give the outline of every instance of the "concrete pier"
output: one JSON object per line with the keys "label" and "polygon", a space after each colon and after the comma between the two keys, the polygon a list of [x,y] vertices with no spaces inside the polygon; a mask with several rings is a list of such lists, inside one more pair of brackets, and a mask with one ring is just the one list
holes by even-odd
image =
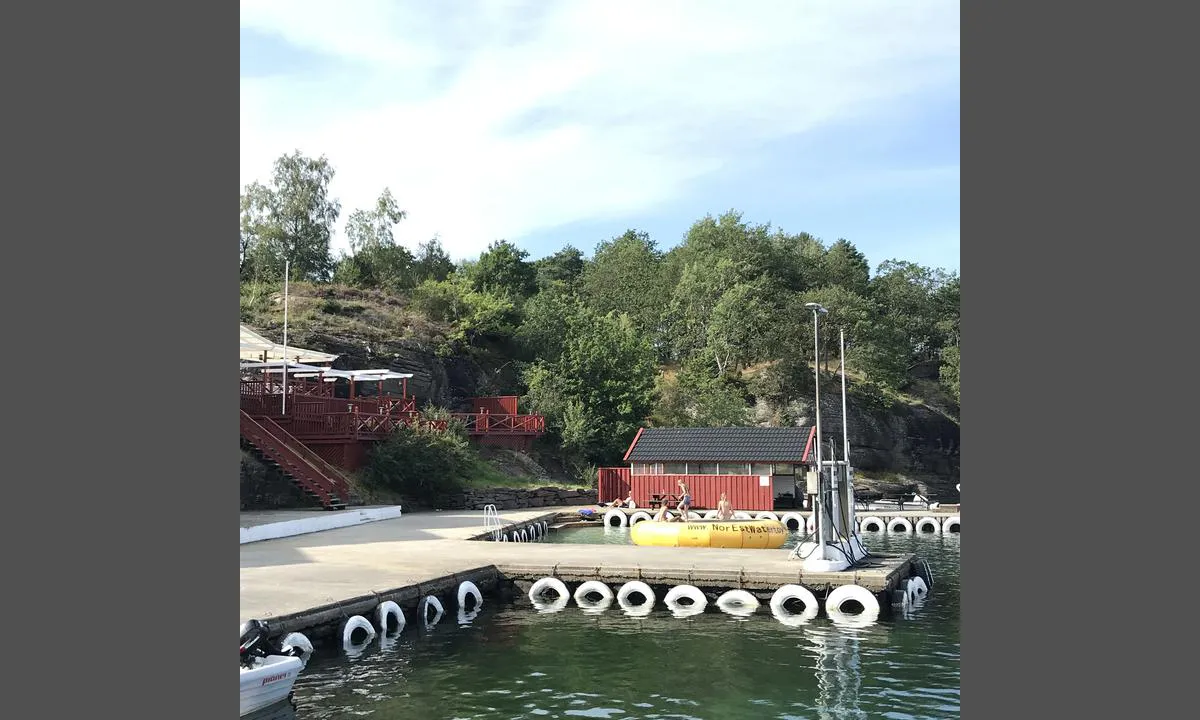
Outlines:
{"label": "concrete pier", "polygon": [[[485,590],[501,580],[527,581],[551,575],[566,581],[600,580],[612,584],[638,579],[653,584],[688,584],[725,589],[773,590],[783,584],[798,583],[818,592],[851,582],[879,594],[896,588],[910,574],[911,554],[873,559],[873,567],[838,573],[803,573],[800,562],[787,560],[789,550],[757,550],[495,542],[470,540],[487,531],[481,511],[407,513],[399,518],[296,536],[247,543],[240,547],[240,621],[255,618],[269,621],[274,631],[302,630],[359,614],[370,616],[379,602],[390,599],[411,608],[424,594],[451,595],[462,580],[470,579]],[[500,517],[506,526],[555,519],[561,513],[573,513],[579,508],[539,508],[504,512]]]}

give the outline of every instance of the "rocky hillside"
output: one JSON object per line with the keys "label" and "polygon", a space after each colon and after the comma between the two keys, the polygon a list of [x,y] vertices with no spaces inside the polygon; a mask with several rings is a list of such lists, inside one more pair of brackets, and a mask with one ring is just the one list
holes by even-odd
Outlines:
{"label": "rocky hillside", "polygon": [[[422,402],[460,409],[467,398],[478,395],[519,393],[518,363],[502,348],[453,345],[448,340],[449,328],[410,310],[401,299],[375,291],[296,284],[290,299],[290,343],[342,355],[335,368],[389,367],[398,372],[413,373],[408,390]],[[960,428],[957,419],[958,407],[936,383],[936,365],[913,368],[911,382],[900,395],[882,396],[851,381],[848,400],[851,461],[859,472],[859,484],[869,490],[890,494],[918,492],[944,502],[958,502]],[[278,292],[260,297],[242,297],[242,321],[276,342],[282,338]],[[781,408],[755,398],[755,420],[764,426],[785,420],[806,426],[814,421],[812,395]],[[822,427],[827,449],[831,439],[840,456],[842,415],[839,384],[822,382]],[[547,468],[547,479],[560,480],[555,458],[538,456],[539,465],[530,460],[530,467]],[[511,475],[513,459],[489,459]]]}

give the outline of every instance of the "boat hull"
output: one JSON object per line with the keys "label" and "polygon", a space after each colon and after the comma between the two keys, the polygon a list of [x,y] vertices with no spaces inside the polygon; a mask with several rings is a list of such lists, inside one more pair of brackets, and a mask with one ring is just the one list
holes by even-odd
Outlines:
{"label": "boat hull", "polygon": [[297,677],[305,664],[299,657],[272,655],[265,658],[257,658],[252,668],[241,667],[240,690],[240,716],[271,706],[287,698],[291,691]]}
{"label": "boat hull", "polygon": [[631,526],[630,535],[635,545],[644,546],[731,548],[750,549],[778,549],[785,543],[788,535],[785,526],[777,520],[762,519],[758,520],[736,520],[724,521],[710,520],[682,522],[658,521],[643,521]]}

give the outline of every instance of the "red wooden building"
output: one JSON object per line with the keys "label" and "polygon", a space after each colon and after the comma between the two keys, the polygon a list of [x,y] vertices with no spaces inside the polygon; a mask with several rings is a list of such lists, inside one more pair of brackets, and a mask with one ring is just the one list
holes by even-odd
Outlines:
{"label": "red wooden building", "polygon": [[[421,421],[415,398],[408,395],[407,382],[411,375],[385,370],[339,371],[327,367],[337,356],[288,346],[285,350],[242,325],[240,435],[264,457],[282,468],[299,487],[329,508],[343,508],[349,496],[349,481],[345,473],[362,467],[370,446],[400,427]],[[469,436],[476,442],[527,451],[535,437],[545,433],[545,421],[542,415],[519,414],[516,396],[472,398],[470,413],[451,413],[452,418],[463,423]],[[430,426],[444,429],[446,421],[433,421]]]}
{"label": "red wooden building", "polygon": [[599,469],[599,500],[604,503],[631,493],[638,506],[649,507],[654,496],[678,495],[678,480],[683,479],[691,489],[693,508],[714,509],[723,491],[736,510],[754,511],[773,510],[777,507],[797,507],[802,495],[816,428],[788,427],[731,427],[727,428],[644,428],[639,430],[624,457],[628,466]]}

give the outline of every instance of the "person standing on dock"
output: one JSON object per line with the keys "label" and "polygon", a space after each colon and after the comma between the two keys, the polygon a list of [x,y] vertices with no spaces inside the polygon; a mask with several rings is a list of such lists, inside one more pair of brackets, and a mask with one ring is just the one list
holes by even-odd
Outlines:
{"label": "person standing on dock", "polygon": [[683,522],[687,521],[687,516],[692,503],[690,492],[686,483],[681,478],[678,482],[681,494],[681,498],[676,508],[679,513],[678,521]]}
{"label": "person standing on dock", "polygon": [[727,493],[722,492],[720,498],[717,508],[717,513],[716,518],[719,520],[728,520],[732,519],[734,513],[732,506],[727,497]]}

